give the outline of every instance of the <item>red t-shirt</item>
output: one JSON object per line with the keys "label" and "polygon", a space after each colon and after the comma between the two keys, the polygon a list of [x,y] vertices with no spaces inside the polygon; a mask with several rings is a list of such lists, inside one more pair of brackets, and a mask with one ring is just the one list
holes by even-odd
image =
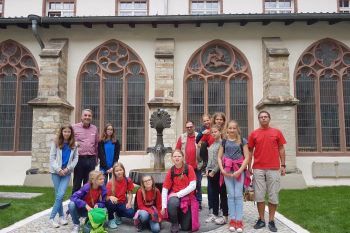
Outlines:
{"label": "red t-shirt", "polygon": [[84,200],[88,206],[89,205],[92,209],[96,203],[97,203],[99,198],[100,198],[101,193],[102,193],[100,188],[96,189],[92,189],[92,187],[86,195],[84,199]]}
{"label": "red t-shirt", "polygon": [[[172,192],[178,192],[187,187],[191,181],[195,181],[196,180],[196,176],[193,167],[190,165],[188,165],[188,178],[186,175],[180,176],[174,176],[174,182],[172,186],[171,175],[171,169],[169,169],[165,178],[163,185],[163,187],[169,190],[171,188],[172,188]],[[181,168],[176,168],[175,166],[174,173],[175,174],[180,174],[183,172],[184,168],[184,166]]]}
{"label": "red t-shirt", "polygon": [[148,213],[152,213],[151,206],[156,206],[159,214],[163,206],[162,205],[161,196],[159,189],[156,188],[156,197],[154,198],[154,190],[146,191],[146,202],[143,201],[142,191],[141,187],[138,191],[137,196],[137,203],[138,209],[142,210],[146,210]]}
{"label": "red t-shirt", "polygon": [[[127,191],[132,191],[134,187],[134,185],[130,178],[128,178],[128,183],[126,183],[126,179],[124,177],[121,181],[115,180],[115,196],[118,200],[118,203],[126,203],[126,195]],[[112,193],[112,181],[109,181],[107,184],[106,188],[107,190],[107,196],[114,196]]]}
{"label": "red t-shirt", "polygon": [[203,134],[203,135],[200,141],[205,142],[209,143],[208,144],[208,147],[211,145],[215,142],[215,138],[210,134]]}
{"label": "red t-shirt", "polygon": [[[186,163],[190,165],[194,168],[197,168],[196,152],[196,148],[195,135],[193,134],[192,136],[188,136],[185,150],[186,157],[185,158]],[[181,150],[182,144],[181,139],[181,135],[178,140],[176,145],[176,149]]]}
{"label": "red t-shirt", "polygon": [[280,130],[274,128],[270,128],[264,129],[265,128],[260,128],[255,130],[249,135],[248,142],[248,146],[250,149],[254,149],[254,160],[253,169],[280,169],[280,161],[279,146],[286,144],[286,140]]}

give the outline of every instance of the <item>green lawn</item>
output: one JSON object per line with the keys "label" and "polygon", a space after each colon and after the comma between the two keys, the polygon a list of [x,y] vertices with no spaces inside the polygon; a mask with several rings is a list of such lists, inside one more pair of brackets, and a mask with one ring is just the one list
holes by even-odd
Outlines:
{"label": "green lawn", "polygon": [[[54,189],[52,188],[33,187],[11,186],[0,186],[0,191],[5,192],[33,192],[44,193],[40,196],[32,199],[8,199],[0,198],[0,202],[10,202],[11,206],[4,209],[0,209],[0,229],[11,225],[19,220],[23,219],[36,213],[52,207],[54,200]],[[65,199],[67,199],[71,193],[71,187],[68,187]]]}
{"label": "green lawn", "polygon": [[280,204],[278,211],[286,217],[313,233],[350,233],[350,186],[341,186],[338,187],[309,188],[305,190],[282,190],[280,193]]}

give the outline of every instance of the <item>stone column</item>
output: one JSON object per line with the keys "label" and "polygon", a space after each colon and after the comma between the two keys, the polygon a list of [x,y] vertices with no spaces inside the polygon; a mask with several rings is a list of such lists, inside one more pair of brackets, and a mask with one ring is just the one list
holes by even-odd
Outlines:
{"label": "stone column", "polygon": [[[155,98],[151,99],[148,104],[151,112],[155,112],[158,108],[166,110],[169,114],[171,118],[171,127],[165,129],[163,133],[164,145],[166,147],[170,147],[174,148],[176,140],[176,118],[177,112],[180,106],[180,103],[175,102],[173,98],[174,90],[174,56],[175,42],[173,38],[160,38],[156,39],[155,58]],[[150,134],[150,146],[153,147],[156,142],[156,134],[155,130],[150,128],[149,130]],[[165,158],[165,167],[169,168],[171,163],[169,159],[169,154]],[[153,167],[153,155],[151,155],[151,167]]]}
{"label": "stone column", "polygon": [[263,63],[264,67],[263,82],[263,98],[256,107],[259,111],[266,110],[271,113],[272,120],[271,121],[271,126],[278,128],[282,131],[287,141],[287,145],[285,146],[286,152],[286,163],[288,172],[296,172],[296,121],[295,117],[296,111],[296,105],[298,101],[290,92],[289,64],[288,60],[289,52],[288,50],[279,37],[273,38],[262,38],[263,46]]}
{"label": "stone column", "polygon": [[[66,100],[67,96],[67,68],[68,40],[66,39],[51,39],[46,45],[39,55],[40,57],[40,65],[39,88],[38,97],[30,101],[29,103],[33,108],[33,118],[32,145],[32,156],[31,169],[27,173],[25,184],[30,185],[33,183],[36,185],[43,185],[47,182],[52,183],[44,176],[30,176],[30,174],[44,174],[49,172],[49,157],[50,147],[60,126],[65,123],[70,123],[70,116],[73,106]],[[41,182],[38,183],[38,178]]]}

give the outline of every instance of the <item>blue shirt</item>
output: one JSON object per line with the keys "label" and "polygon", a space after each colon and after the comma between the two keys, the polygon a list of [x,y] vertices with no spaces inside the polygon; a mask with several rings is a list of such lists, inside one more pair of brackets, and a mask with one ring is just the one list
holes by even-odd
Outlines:
{"label": "blue shirt", "polygon": [[111,140],[107,140],[106,142],[105,140],[104,146],[106,158],[106,163],[107,169],[109,169],[113,166],[113,162],[115,146],[112,142]]}
{"label": "blue shirt", "polygon": [[62,167],[61,167],[62,169],[66,168],[70,157],[71,150],[68,145],[68,143],[64,143],[64,145],[62,149]]}

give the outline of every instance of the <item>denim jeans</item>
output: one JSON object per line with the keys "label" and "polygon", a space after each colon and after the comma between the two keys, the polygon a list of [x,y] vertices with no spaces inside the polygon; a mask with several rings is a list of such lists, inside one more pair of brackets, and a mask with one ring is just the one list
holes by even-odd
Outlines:
{"label": "denim jeans", "polygon": [[152,233],[156,233],[160,232],[160,226],[159,222],[155,222],[151,220],[151,216],[150,215],[147,211],[143,210],[139,210],[139,215],[138,217],[143,226],[147,226],[149,223],[150,228]]}
{"label": "denim jeans", "polygon": [[201,170],[199,170],[195,169],[196,179],[196,198],[199,203],[200,206],[202,202],[202,193],[201,188],[202,174]]}
{"label": "denim jeans", "polygon": [[228,206],[230,218],[234,220],[241,221],[243,217],[243,190],[244,176],[244,172],[242,172],[241,177],[241,178],[238,182],[236,178],[228,177],[224,177],[227,192],[228,196]]}
{"label": "denim jeans", "polygon": [[78,208],[75,203],[71,201],[68,205],[68,208],[72,218],[73,223],[77,225],[81,224],[80,223],[79,218],[82,217],[87,217],[88,212],[87,211],[85,207],[81,208]]}
{"label": "denim jeans", "polygon": [[120,203],[114,204],[109,200],[110,201],[106,201],[106,206],[108,213],[108,219],[110,220],[114,218],[114,213],[116,213],[118,217],[134,218],[134,209],[132,208],[127,209],[125,203]]}
{"label": "denim jeans", "polygon": [[55,190],[55,201],[50,215],[50,219],[54,219],[57,214],[57,212],[61,218],[63,215],[63,208],[62,204],[65,193],[67,188],[70,181],[71,176],[70,174],[65,176],[60,176],[57,174],[52,173],[52,180]]}

